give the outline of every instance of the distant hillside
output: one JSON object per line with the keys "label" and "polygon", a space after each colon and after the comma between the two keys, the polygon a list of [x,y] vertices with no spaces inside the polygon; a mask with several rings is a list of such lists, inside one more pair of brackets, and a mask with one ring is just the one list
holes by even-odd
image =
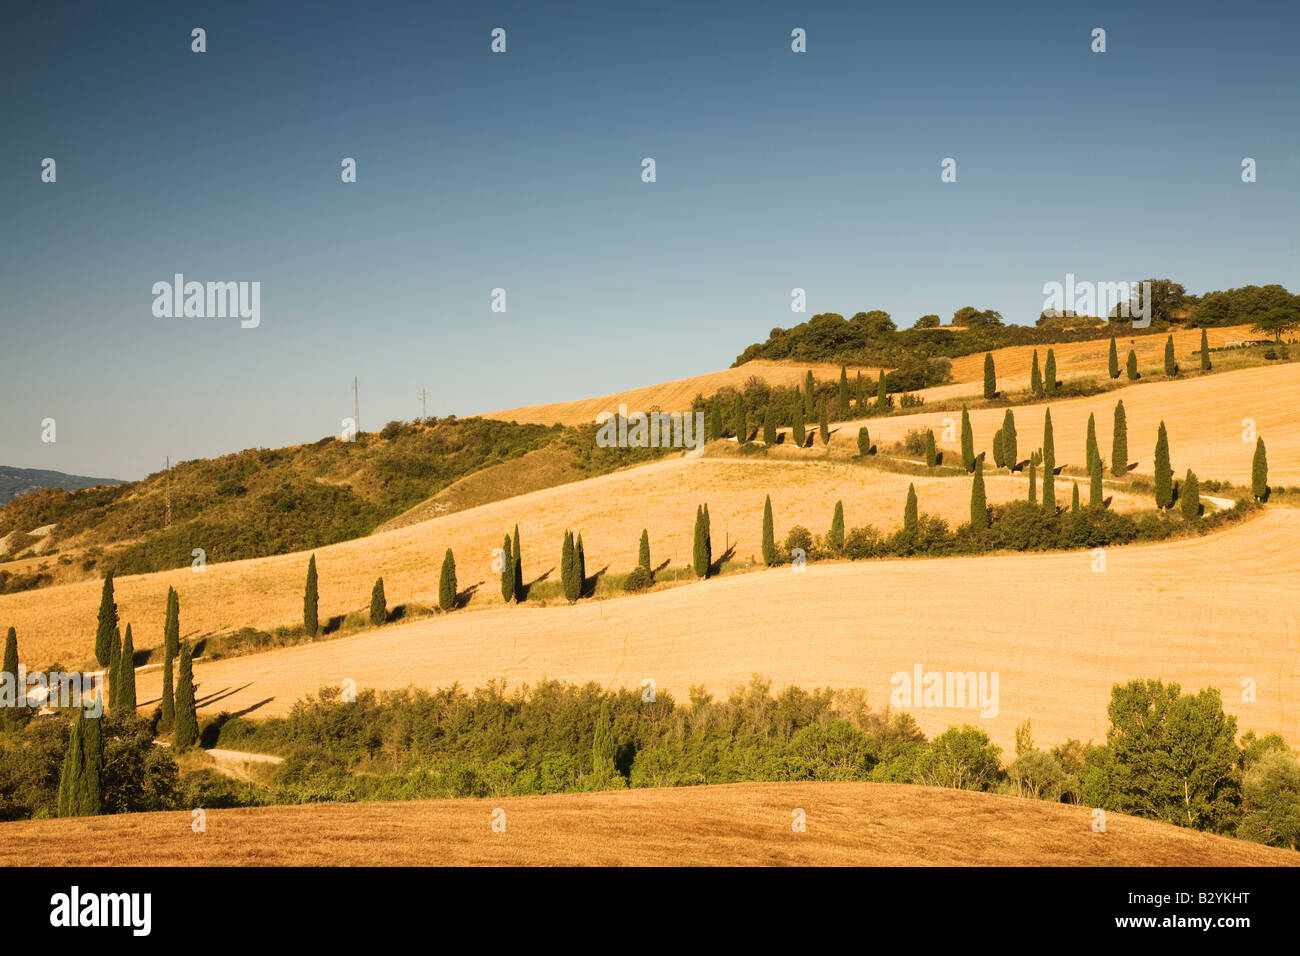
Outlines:
{"label": "distant hillside", "polygon": [[0,506],[19,496],[44,489],[62,489],[66,491],[78,490],[101,486],[114,486],[124,484],[122,480],[71,475],[52,470],[28,469],[0,465]]}

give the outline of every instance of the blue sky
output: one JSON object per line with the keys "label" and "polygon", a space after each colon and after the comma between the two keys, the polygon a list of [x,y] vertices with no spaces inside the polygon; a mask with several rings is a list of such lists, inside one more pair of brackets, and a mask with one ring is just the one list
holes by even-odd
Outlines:
{"label": "blue sky", "polygon": [[[419,415],[423,387],[432,413],[461,415],[609,392],[726,367],[745,346],[807,317],[790,312],[790,289],[807,289],[808,312],[886,309],[900,326],[971,303],[1027,324],[1038,316],[1045,281],[1174,278],[1195,292],[1270,281],[1300,289],[1295,223],[1300,207],[1298,4],[1288,3],[943,4],[424,4],[39,4],[7,12],[1,47],[0,154],[0,463],[135,479],[176,460],[302,442],[337,433],[360,377],[364,429]],[[189,279],[261,281],[261,327],[243,330],[236,319],[156,319],[151,286],[180,271]],[[357,159],[358,183],[340,182],[341,158]],[[957,183],[939,182],[942,158],[957,159]],[[808,53],[790,52],[792,28],[807,29]],[[507,53],[490,53],[492,28],[507,29]],[[1244,156],[1258,161],[1258,183],[1240,182]],[[191,53],[190,30],[207,29],[207,53]],[[1107,53],[1090,52],[1092,28],[1107,30]],[[39,181],[45,156],[57,160],[57,183]],[[656,159],[657,183],[641,182],[641,159]],[[489,311],[495,287],[506,289],[508,312]],[[41,442],[42,419],[57,420],[57,442]]]}

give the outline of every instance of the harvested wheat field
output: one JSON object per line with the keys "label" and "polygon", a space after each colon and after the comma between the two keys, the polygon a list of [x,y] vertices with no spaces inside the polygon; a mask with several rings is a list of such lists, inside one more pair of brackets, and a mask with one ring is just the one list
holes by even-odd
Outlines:
{"label": "harvested wheat field", "polygon": [[[958,790],[890,784],[850,783],[752,783],[721,786],[397,803],[332,804],[207,811],[205,833],[193,834],[189,812],[135,814],[0,824],[0,865],[51,866],[521,865],[662,866],[700,865],[1039,866],[1296,866],[1298,854],[1119,814],[1107,814],[1105,832],[1093,832],[1090,808]],[[796,809],[805,812],[805,833],[791,828]],[[504,810],[505,831],[494,832],[492,813]]]}
{"label": "harvested wheat field", "polygon": [[[781,687],[865,687],[872,708],[888,706],[895,672],[912,673],[914,665],[941,672],[998,672],[998,713],[982,716],[978,707],[906,707],[928,737],[961,722],[975,724],[1010,751],[1016,724],[1030,718],[1041,745],[1104,739],[1111,685],[1140,677],[1176,681],[1188,690],[1217,686],[1242,731],[1281,732],[1292,745],[1300,744],[1300,638],[1290,569],[1300,563],[1300,511],[1272,510],[1256,519],[1208,537],[1107,549],[1102,572],[1089,552],[828,563],[734,575],[643,595],[545,608],[513,607],[413,621],[345,638],[195,665],[201,712],[247,712],[256,717],[286,714],[296,700],[351,678],[358,688],[481,686],[497,678],[516,685],[545,678],[637,688],[646,677],[681,701],[695,684],[721,696],[759,674]],[[160,693],[160,674],[152,670],[137,675],[141,706],[151,707]],[[1257,701],[1243,703],[1242,684],[1255,682]]]}
{"label": "harvested wheat field", "polygon": [[[1300,485],[1300,429],[1296,425],[1296,409],[1300,404],[1300,363],[1271,367],[1250,368],[1203,377],[1138,384],[1096,396],[1014,407],[1020,457],[1027,460],[1030,450],[1042,446],[1044,409],[1051,408],[1057,465],[1084,467],[1087,417],[1095,413],[1098,442],[1109,475],[1114,411],[1117,401],[1124,400],[1128,432],[1129,460],[1137,474],[1152,475],[1152,459],[1160,421],[1166,422],[1174,475],[1180,481],[1189,467],[1202,479],[1212,478],[1249,486],[1255,440],[1243,441],[1243,419],[1252,419],[1267,448],[1270,485]],[[858,426],[867,425],[874,443],[898,442],[911,429],[933,428],[940,448],[959,451],[959,427],[950,442],[942,441],[944,418],[960,423],[959,412],[926,412],[833,425],[832,447],[855,448]],[[977,408],[970,411],[977,452],[986,449],[990,464],[993,434],[1002,424],[1005,408]]]}
{"label": "harvested wheat field", "polygon": [[[412,601],[436,605],[439,571],[446,548],[454,549],[460,589],[476,587],[468,614],[483,605],[502,604],[493,552],[517,523],[520,528],[526,581],[557,575],[564,530],[583,533],[588,572],[625,572],[635,566],[641,530],[649,529],[653,565],[690,563],[696,504],[709,503],[716,560],[731,543],[743,559],[761,554],[761,522],[765,495],[771,493],[779,537],[799,523],[822,535],[830,528],[835,501],[843,499],[847,527],[868,523],[885,532],[901,526],[908,484],[915,483],[922,511],[942,516],[954,524],[969,520],[970,481],[963,477],[912,477],[844,462],[783,462],[675,457],[604,476],[523,495],[317,550],[322,619],[367,606],[374,579],[382,574],[390,606]],[[251,626],[264,628],[301,622],[306,553],[210,565],[200,574],[188,568],[115,579],[120,620],[132,623],[137,651],[161,644],[167,586],[180,592],[182,636],[193,637]],[[101,583],[94,580],[0,597],[0,624],[17,627],[25,662],[34,667],[59,662],[76,667],[91,656]],[[990,504],[1025,495],[1027,478],[991,475],[985,483]],[[1113,507],[1147,506],[1140,499],[1119,494]]]}
{"label": "harvested wheat field", "polygon": [[[629,412],[650,411],[657,408],[664,411],[682,411],[690,408],[692,400],[699,394],[707,396],[725,387],[741,389],[750,377],[758,377],[772,387],[802,385],[809,369],[818,380],[839,380],[839,364],[756,361],[737,367],[593,398],[528,406],[488,413],[484,417],[522,423],[551,424],[591,424],[601,412],[617,413],[620,404],[626,405]],[[877,375],[880,370],[861,368],[864,377]],[[852,379],[860,368],[853,366],[847,371]]]}

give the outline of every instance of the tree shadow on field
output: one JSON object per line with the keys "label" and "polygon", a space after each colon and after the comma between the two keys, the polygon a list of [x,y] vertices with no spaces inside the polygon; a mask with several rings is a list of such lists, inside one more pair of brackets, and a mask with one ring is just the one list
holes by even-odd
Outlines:
{"label": "tree shadow on field", "polygon": [[531,590],[533,586],[549,579],[556,569],[554,566],[530,582],[522,586],[522,593],[521,602],[528,600]]}
{"label": "tree shadow on field", "polygon": [[1102,504],[1104,509],[1110,509],[1112,503],[1114,499],[1113,496],[1103,498]]}
{"label": "tree shadow on field", "polygon": [[230,696],[252,685],[250,682],[238,687],[231,688],[227,687],[209,694],[196,696],[196,707],[204,707]]}
{"label": "tree shadow on field", "polygon": [[711,577],[720,574],[722,565],[726,561],[731,559],[736,553],[737,542],[733,544],[713,562],[709,566],[709,576]]}
{"label": "tree shadow on field", "polygon": [[598,571],[593,575],[585,578],[581,584],[580,591],[580,597],[588,597],[594,594],[595,590],[600,578],[608,572],[609,566],[607,565]]}
{"label": "tree shadow on field", "polygon": [[324,635],[332,634],[340,629],[345,619],[346,615],[341,614],[330,617],[321,628],[321,634]]}
{"label": "tree shadow on field", "polygon": [[392,623],[404,619],[408,612],[408,605],[402,604],[394,607],[388,611],[386,618],[385,623]]}
{"label": "tree shadow on field", "polygon": [[652,575],[660,572],[666,569],[669,565],[671,559],[666,559],[656,568],[652,568]]}
{"label": "tree shadow on field", "polygon": [[458,592],[455,597],[453,603],[453,609],[459,609],[465,607],[484,582],[480,581]]}

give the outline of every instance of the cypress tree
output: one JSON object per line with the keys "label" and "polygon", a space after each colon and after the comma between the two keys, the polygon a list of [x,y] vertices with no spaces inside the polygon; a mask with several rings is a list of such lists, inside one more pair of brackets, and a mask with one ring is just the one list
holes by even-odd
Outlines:
{"label": "cypress tree", "polygon": [[601,705],[598,718],[594,728],[593,739],[593,775],[600,784],[609,783],[618,773],[615,762],[616,748],[610,716],[608,699],[603,699]]}
{"label": "cypress tree", "polygon": [[803,399],[804,399],[804,418],[805,422],[812,421],[815,413],[815,385],[812,372],[809,369],[806,374]]}
{"label": "cypress tree", "polygon": [[1043,391],[1043,381],[1039,365],[1038,353],[1036,349],[1032,353],[1031,374],[1031,393],[1035,396],[1041,395]]}
{"label": "cypress tree", "polygon": [[1200,510],[1199,481],[1194,472],[1189,469],[1180,491],[1179,503],[1183,517],[1190,522],[1195,522],[1199,516]]}
{"label": "cypress tree", "polygon": [[1054,491],[1054,472],[1055,468],[1054,437],[1049,408],[1045,412],[1043,452],[1043,507],[1045,512],[1049,514],[1055,514],[1056,509]]}
{"label": "cypress tree", "polygon": [[1115,408],[1114,417],[1112,455],[1112,473],[1120,477],[1128,471],[1128,462],[1126,417],[1122,400],[1119,400]]}
{"label": "cypress tree", "polygon": [[702,508],[703,514],[704,539],[706,559],[710,567],[712,563],[711,521],[707,502]]}
{"label": "cypress tree", "polygon": [[647,529],[643,529],[639,545],[638,566],[644,570],[648,576],[653,577],[653,571],[651,565],[651,561],[650,546]]}
{"label": "cypress tree", "polygon": [[450,611],[455,608],[458,591],[455,561],[452,549],[448,548],[445,554],[440,574],[439,593],[439,606],[442,611]]}
{"label": "cypress tree", "polygon": [[1094,461],[1099,461],[1100,458],[1095,426],[1095,415],[1090,413],[1087,427],[1086,450],[1086,467],[1090,476],[1092,474]]}
{"label": "cypress tree", "polygon": [[58,794],[58,815],[62,817],[98,815],[102,809],[103,741],[100,719],[89,717],[83,709],[73,725],[63,765]]}
{"label": "cypress tree", "polygon": [[1209,355],[1209,349],[1206,329],[1202,328],[1200,347],[1200,367],[1201,371],[1206,372],[1210,371],[1212,367]]}
{"label": "cypress tree", "polygon": [[585,553],[581,533],[579,533],[576,540],[574,557],[575,569],[575,576],[577,584],[579,597],[584,596],[587,586],[587,577],[585,571]]}
{"label": "cypress tree", "polygon": [[778,558],[774,536],[774,521],[770,495],[767,495],[765,502],[762,526],[762,554],[765,565],[771,567],[777,563]]}
{"label": "cypress tree", "polygon": [[716,402],[710,409],[708,435],[710,441],[720,440],[723,436],[722,420],[720,407]]}
{"label": "cypress tree", "polygon": [[865,458],[870,452],[870,438],[868,429],[865,425],[859,428],[857,440],[859,455]]}
{"label": "cypress tree", "polygon": [[514,527],[513,543],[514,577],[515,598],[516,602],[522,602],[526,597],[526,589],[523,577],[520,538],[518,525]]}
{"label": "cypress tree", "polygon": [[15,628],[11,626],[7,630],[3,655],[3,662],[0,666],[0,673],[5,673],[11,675],[10,679],[15,690],[15,696],[21,699],[25,694],[25,689],[19,683],[19,662],[16,632]]}
{"label": "cypress tree", "polygon": [[698,506],[694,533],[693,554],[693,570],[698,579],[708,577],[709,567],[709,559],[706,540],[706,533],[702,506]]}
{"label": "cypress tree", "polygon": [[1120,369],[1118,360],[1116,339],[1113,335],[1110,340],[1108,360],[1108,369],[1110,378],[1117,379],[1120,374]]}
{"label": "cypress tree", "polygon": [[1036,471],[1038,462],[1036,454],[1031,456],[1029,463],[1029,471],[1028,502],[1032,505],[1037,504],[1036,478]]}
{"label": "cypress tree", "polygon": [[305,589],[304,604],[304,627],[307,637],[315,637],[319,629],[318,606],[318,587],[317,568],[314,553],[309,560]]}
{"label": "cypress tree", "polygon": [[1155,484],[1155,500],[1157,508],[1164,509],[1172,508],[1173,500],[1172,469],[1170,465],[1170,455],[1167,434],[1163,420],[1159,426],[1158,437],[1154,452]]}
{"label": "cypress tree", "polygon": [[802,418],[796,418],[792,428],[792,435],[794,442],[797,447],[804,447],[807,438],[804,424]]}
{"label": "cypress tree", "polygon": [[861,371],[859,370],[856,377],[856,409],[859,414],[865,414],[866,410],[865,401],[864,385]]}
{"label": "cypress tree", "polygon": [[561,580],[565,598],[571,603],[577,599],[577,590],[575,586],[575,572],[576,564],[573,537],[571,531],[566,530],[562,545],[561,568]]}
{"label": "cypress tree", "polygon": [[78,815],[78,794],[81,788],[81,777],[84,771],[83,736],[83,724],[85,717],[83,711],[72,725],[69,739],[62,766],[57,799],[57,814],[60,818]]}
{"label": "cypress tree", "polygon": [[828,543],[832,551],[839,555],[843,552],[845,535],[844,526],[844,516],[842,500],[838,500],[835,506],[832,523],[828,536]]}
{"label": "cypress tree", "polygon": [[510,535],[506,534],[503,540],[501,561],[502,565],[500,584],[503,601],[508,604],[514,599],[516,591],[514,579],[514,562]]}
{"label": "cypress tree", "polygon": [[877,386],[877,392],[876,407],[882,413],[888,410],[889,406],[889,400],[887,391],[886,371],[882,369],[881,373]]}
{"label": "cypress tree", "polygon": [[1019,465],[1018,454],[1018,444],[1013,411],[1009,407],[1005,412],[1002,430],[1002,448],[1006,465],[1010,470],[1015,471]]}
{"label": "cypress tree", "polygon": [[96,659],[101,666],[106,666],[109,662],[113,632],[118,624],[118,615],[114,595],[113,575],[111,571],[105,574],[98,617],[95,648]]}
{"label": "cypress tree", "polygon": [[777,443],[777,429],[775,412],[772,406],[769,405],[765,412],[763,423],[763,440],[766,445],[770,447]]}
{"label": "cypress tree", "polygon": [[1090,480],[1089,507],[1094,508],[1100,508],[1104,506],[1102,479],[1102,464],[1099,456],[1094,456],[1089,469],[1089,476]]}
{"label": "cypress tree", "polygon": [[378,577],[373,587],[370,606],[370,623],[374,626],[383,625],[387,620],[387,608],[385,591],[382,577]]}
{"label": "cypress tree", "polygon": [[1055,394],[1057,390],[1057,371],[1056,362],[1053,349],[1048,348],[1044,372],[1044,391],[1047,396],[1051,396]]}
{"label": "cypress tree", "polygon": [[984,369],[983,397],[986,399],[992,399],[997,395],[996,384],[996,378],[994,361],[990,351],[985,357]]}
{"label": "cypress tree", "polygon": [[118,708],[117,700],[120,687],[120,668],[122,656],[122,639],[120,628],[115,628],[110,653],[110,660],[108,674],[109,687],[108,700],[108,707],[111,712],[116,712]]}
{"label": "cypress tree", "polygon": [[1081,511],[1081,506],[1079,490],[1079,486],[1077,482],[1072,484],[1072,498],[1071,511],[1076,513]]}
{"label": "cypress tree", "polygon": [[165,654],[162,670],[161,713],[158,725],[158,731],[165,733],[171,733],[174,723],[174,695],[173,691],[174,671],[174,657]]}
{"label": "cypress tree", "polygon": [[983,461],[976,462],[972,486],[971,503],[971,526],[976,530],[983,530],[989,527],[989,516],[986,502],[985,487],[983,476]]}
{"label": "cypress tree", "polygon": [[1140,377],[1138,370],[1138,364],[1135,350],[1130,349],[1126,364],[1126,372],[1129,380],[1136,380]]}
{"label": "cypress tree", "polygon": [[916,493],[913,484],[909,483],[909,488],[905,508],[903,531],[906,536],[913,537],[917,534],[919,521],[918,502]]}
{"label": "cypress tree", "polygon": [[820,407],[819,418],[819,434],[823,445],[828,447],[829,439],[829,432],[827,410],[826,403],[823,402]]}
{"label": "cypress tree", "polygon": [[1265,447],[1262,437],[1258,437],[1252,464],[1252,494],[1258,500],[1266,500],[1269,493],[1267,478],[1268,467]]}
{"label": "cypress tree", "polygon": [[925,456],[927,467],[935,467],[938,461],[937,450],[932,429],[927,429],[925,437]]}
{"label": "cypress tree", "polygon": [[967,408],[963,404],[961,424],[961,452],[964,471],[971,472],[975,470],[975,458],[973,432]]}
{"label": "cypress tree", "polygon": [[993,456],[995,464],[998,468],[1005,467],[1006,462],[1004,450],[1002,429],[998,429],[995,433],[992,444]]}
{"label": "cypress tree", "polygon": [[164,635],[164,648],[163,681],[159,729],[165,732],[171,732],[174,725],[174,695],[173,691],[174,663],[179,647],[179,595],[173,588],[169,588]]}
{"label": "cypress tree", "polygon": [[747,409],[742,395],[737,394],[733,411],[733,427],[738,443],[744,443],[748,441]]}
{"label": "cypress tree", "polygon": [[850,416],[850,399],[846,368],[842,365],[839,385],[838,402],[838,420],[847,420]]}
{"label": "cypress tree", "polygon": [[1172,334],[1170,334],[1167,339],[1165,346],[1164,357],[1164,368],[1166,376],[1172,377],[1176,375],[1178,371],[1175,359],[1175,352]]}
{"label": "cypress tree", "polygon": [[198,729],[196,709],[196,697],[192,669],[192,655],[187,642],[181,642],[179,659],[179,674],[176,691],[176,714],[173,746],[178,751],[183,751],[195,745],[198,740]]}
{"label": "cypress tree", "polygon": [[137,705],[134,658],[135,652],[131,625],[128,623],[125,634],[122,651],[122,656],[119,668],[119,677],[122,686],[118,696],[118,707],[126,713],[134,713]]}

